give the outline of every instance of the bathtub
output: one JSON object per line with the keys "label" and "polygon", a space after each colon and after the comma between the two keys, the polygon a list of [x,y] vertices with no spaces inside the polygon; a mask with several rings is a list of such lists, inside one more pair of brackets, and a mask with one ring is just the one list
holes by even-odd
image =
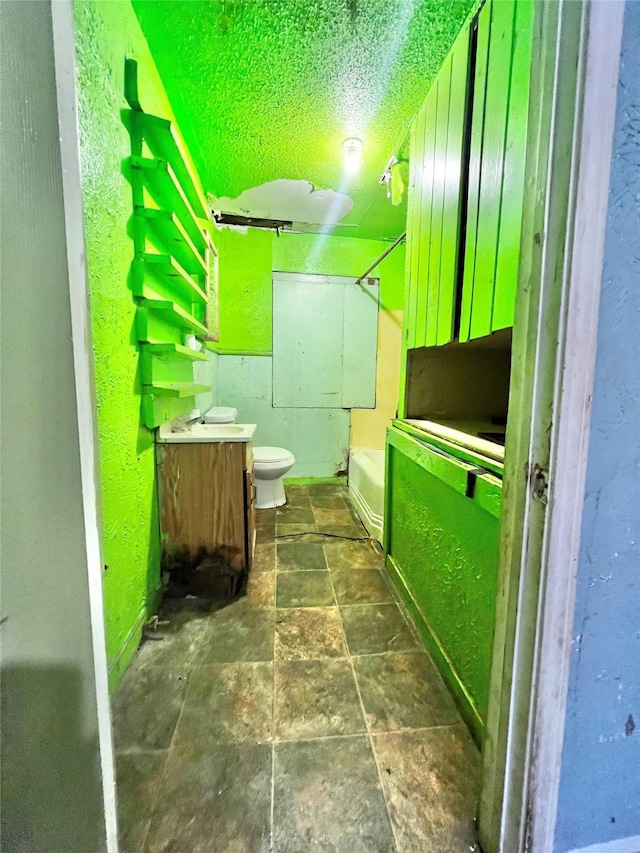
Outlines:
{"label": "bathtub", "polygon": [[370,536],[382,543],[383,529],[385,462],[385,451],[365,448],[355,448],[350,450],[349,467],[349,494],[360,517]]}

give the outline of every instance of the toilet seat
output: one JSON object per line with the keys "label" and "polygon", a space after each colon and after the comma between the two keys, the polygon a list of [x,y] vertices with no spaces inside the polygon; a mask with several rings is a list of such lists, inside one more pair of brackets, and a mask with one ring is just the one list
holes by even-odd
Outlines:
{"label": "toilet seat", "polygon": [[287,450],[281,447],[265,446],[253,447],[253,453],[255,462],[262,463],[281,463],[286,462],[292,458],[292,454]]}

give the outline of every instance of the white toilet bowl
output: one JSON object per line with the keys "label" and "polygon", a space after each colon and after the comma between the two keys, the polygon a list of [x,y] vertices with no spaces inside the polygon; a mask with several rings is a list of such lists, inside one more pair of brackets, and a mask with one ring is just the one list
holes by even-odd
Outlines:
{"label": "white toilet bowl", "polygon": [[285,505],[286,501],[283,480],[284,475],[291,469],[295,462],[295,456],[284,448],[266,446],[268,447],[254,447],[254,472],[256,491],[256,509],[263,509]]}

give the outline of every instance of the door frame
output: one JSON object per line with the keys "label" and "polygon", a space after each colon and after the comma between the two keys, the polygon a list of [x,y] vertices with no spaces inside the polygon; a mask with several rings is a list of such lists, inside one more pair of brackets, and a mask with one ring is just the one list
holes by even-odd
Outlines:
{"label": "door frame", "polygon": [[72,0],[50,0],[62,179],[71,320],[73,359],[74,364],[82,494],[84,514],[90,616],[95,674],[95,690],[104,816],[104,848],[107,853],[118,853],[118,839],[114,748],[109,690],[102,580],[101,516],[97,426],[86,244],[85,237],[76,82],[75,37]]}
{"label": "door frame", "polygon": [[522,249],[514,330],[509,426],[507,430],[496,624],[479,812],[479,838],[485,853],[549,853],[553,850],[573,627],[573,620],[587,460],[603,256],[623,17],[625,0],[556,0],[535,5]]}

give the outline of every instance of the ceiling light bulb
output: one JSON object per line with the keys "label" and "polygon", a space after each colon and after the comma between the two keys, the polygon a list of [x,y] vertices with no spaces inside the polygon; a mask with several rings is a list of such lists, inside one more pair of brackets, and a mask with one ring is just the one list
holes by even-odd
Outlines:
{"label": "ceiling light bulb", "polygon": [[361,166],[361,155],[363,144],[361,140],[355,137],[351,137],[344,140],[343,145],[344,158],[343,163],[343,167],[346,174],[353,175],[357,173]]}

